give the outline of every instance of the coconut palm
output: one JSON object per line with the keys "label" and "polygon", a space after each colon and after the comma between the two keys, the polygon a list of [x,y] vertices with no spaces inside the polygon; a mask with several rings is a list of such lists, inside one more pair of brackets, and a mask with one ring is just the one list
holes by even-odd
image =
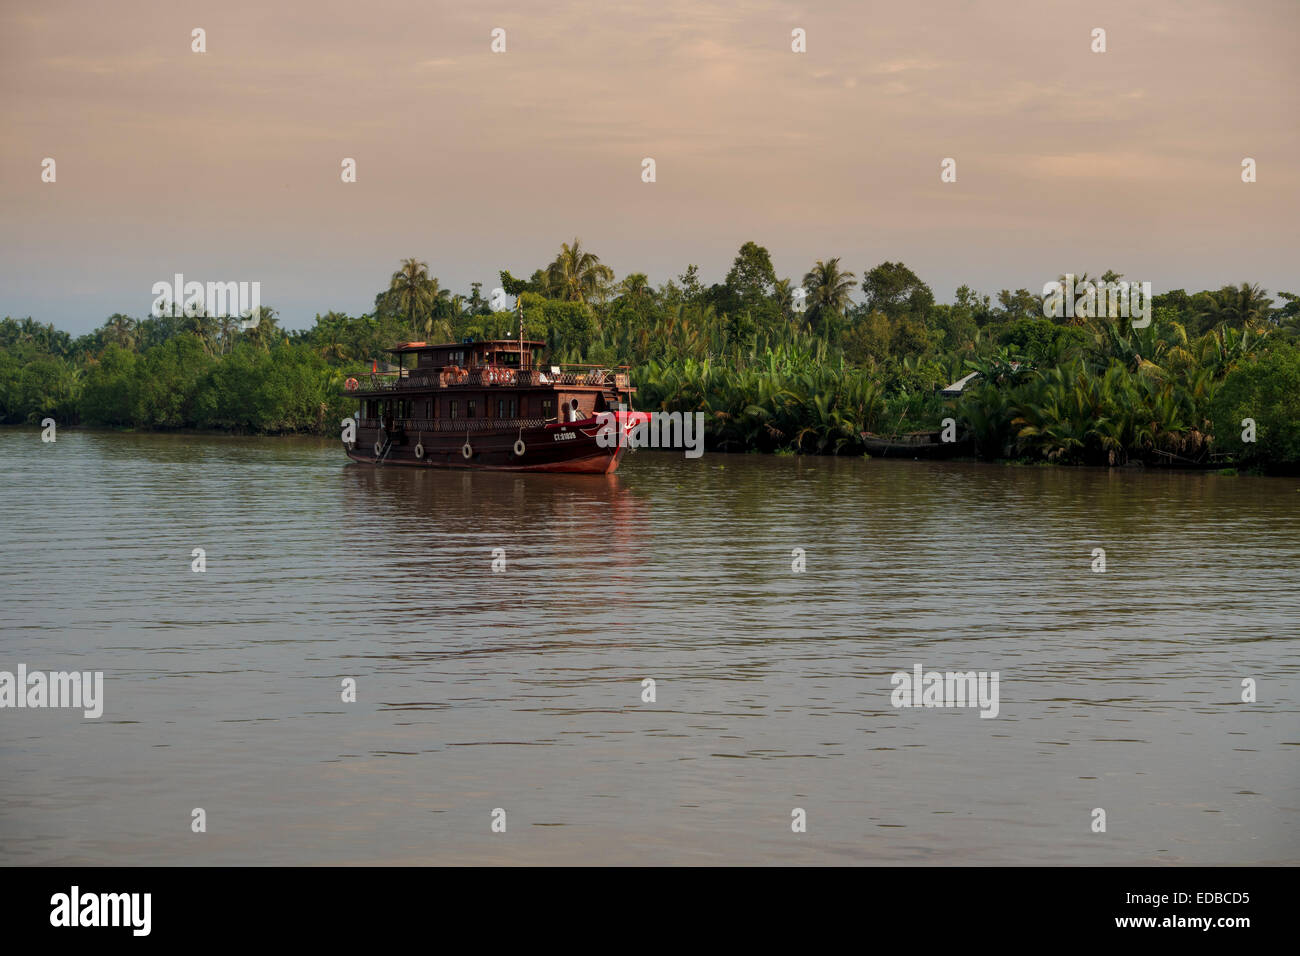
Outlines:
{"label": "coconut palm", "polygon": [[647,298],[650,294],[649,278],[643,273],[632,273],[625,278],[621,284],[621,293],[633,299],[640,299]]}
{"label": "coconut palm", "polygon": [[323,317],[317,316],[316,332],[320,355],[328,360],[344,362],[351,358],[351,351],[343,339],[346,316],[331,311]]}
{"label": "coconut palm", "polygon": [[1076,289],[1085,283],[1095,281],[1090,276],[1088,272],[1085,271],[1080,273],[1065,273],[1058,275],[1057,279],[1064,287],[1067,281],[1067,275],[1074,275],[1074,284]]}
{"label": "coconut palm", "polygon": [[391,277],[389,292],[394,307],[406,317],[408,327],[414,335],[417,328],[417,317],[422,318],[432,313],[439,289],[436,281],[430,278],[427,264],[412,258],[404,259],[401,266]]}
{"label": "coconut palm", "polygon": [[238,327],[239,318],[228,313],[215,318],[216,333],[218,344],[218,353],[223,354],[233,347],[235,333]]}
{"label": "coconut palm", "polygon": [[196,309],[187,311],[180,320],[181,329],[198,337],[204,348],[209,354],[213,354],[213,348],[218,332],[218,324],[216,319],[208,314],[205,310],[200,312]]}
{"label": "coconut palm", "polygon": [[789,278],[777,280],[774,285],[773,296],[778,306],[781,316],[788,321],[794,316],[794,289]]}
{"label": "coconut palm", "polygon": [[[1084,271],[1079,273],[1063,273],[1057,276],[1057,280],[1061,285],[1064,293],[1068,294],[1069,290],[1066,284],[1068,275],[1074,275],[1074,294],[1077,299],[1079,294],[1078,290],[1085,282],[1096,282],[1097,280],[1092,279],[1088,272]],[[1087,323],[1087,318],[1076,314],[1068,320],[1070,325],[1082,325]]]}
{"label": "coconut palm", "polygon": [[456,337],[450,320],[444,317],[436,317],[431,314],[423,322],[423,340],[427,342],[450,342]]}
{"label": "coconut palm", "polygon": [[1272,301],[1259,285],[1243,282],[1239,286],[1226,288],[1215,293],[1206,293],[1200,304],[1200,318],[1210,327],[1226,324],[1239,328],[1254,324],[1262,324],[1268,321],[1271,313]]}
{"label": "coconut palm", "polygon": [[103,328],[104,339],[125,349],[134,349],[138,334],[138,321],[121,313],[116,313],[107,319]]}
{"label": "coconut palm", "polygon": [[598,255],[582,250],[579,239],[575,237],[572,245],[564,243],[556,259],[547,269],[548,286],[552,293],[566,300],[584,302],[599,296],[603,285],[613,281],[614,273],[609,267],[601,264]]}
{"label": "coconut palm", "polygon": [[253,311],[245,322],[251,324],[243,331],[249,340],[264,350],[268,350],[273,347],[281,344],[287,339],[287,335],[278,325],[278,316],[274,310],[261,305],[257,310]]}
{"label": "coconut palm", "polygon": [[455,312],[455,296],[447,289],[441,287],[438,279],[434,276],[430,280],[429,294],[430,300],[429,311],[431,315],[443,318],[450,318]]}
{"label": "coconut palm", "polygon": [[840,271],[838,257],[823,261],[819,259],[803,280],[803,285],[807,295],[809,328],[827,330],[832,321],[841,317],[850,303],[850,292],[857,284],[853,273]]}
{"label": "coconut palm", "polygon": [[1216,377],[1221,378],[1234,369],[1242,360],[1250,357],[1269,333],[1249,327],[1239,329],[1224,325],[1219,325],[1208,332],[1197,341],[1194,347],[1196,358],[1202,368],[1207,369]]}

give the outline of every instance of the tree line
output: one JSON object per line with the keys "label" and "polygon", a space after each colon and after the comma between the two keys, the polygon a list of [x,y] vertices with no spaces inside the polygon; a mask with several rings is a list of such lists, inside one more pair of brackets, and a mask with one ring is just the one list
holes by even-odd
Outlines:
{"label": "tree line", "polygon": [[[1151,325],[1137,329],[1125,318],[1044,318],[1042,296],[1023,288],[984,294],[962,284],[946,304],[903,262],[885,262],[855,273],[837,257],[816,261],[802,277],[778,277],[765,247],[746,241],[723,280],[706,286],[695,265],[655,288],[643,272],[619,278],[576,238],[524,280],[503,269],[494,287],[522,303],[526,335],[547,341],[552,361],[632,366],[641,409],[706,412],[709,447],[734,451],[861,453],[860,432],[893,433],[937,428],[949,416],[961,425],[981,457],[1100,464],[1204,464],[1221,459],[1252,467],[1287,470],[1300,467],[1300,297],[1246,283],[1196,292],[1174,290],[1154,296]],[[261,308],[255,324],[197,314],[134,317],[114,313],[99,329],[78,338],[27,318],[0,320],[0,420],[143,428],[208,428],[244,432],[333,434],[355,403],[341,392],[346,377],[365,374],[394,343],[515,336],[518,314],[475,282],[466,295],[452,294],[418,258],[402,261],[366,314],[319,313],[309,329],[286,331],[274,309]],[[971,372],[979,373],[959,398],[943,399],[938,390]],[[1119,281],[1123,276],[1107,271],[1097,281]]]}

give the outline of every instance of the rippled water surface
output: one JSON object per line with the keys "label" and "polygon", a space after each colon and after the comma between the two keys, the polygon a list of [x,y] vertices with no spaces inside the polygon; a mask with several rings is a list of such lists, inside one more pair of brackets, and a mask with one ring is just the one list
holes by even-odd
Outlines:
{"label": "rippled water surface", "polygon": [[[1271,863],[1300,861],[1300,657],[1300,482],[1290,479],[871,460],[635,453],[613,477],[415,471],[348,464],[334,441],[61,431],[52,445],[31,429],[0,429],[0,669],[104,671],[105,712],[97,721],[70,710],[0,709],[0,863],[336,864],[341,863]],[[919,663],[933,671],[998,671],[1001,711],[891,707],[891,674]],[[194,807],[207,811],[207,833],[190,832]],[[807,833],[791,832],[792,809],[807,811]],[[1256,680],[1258,701],[1242,703],[1242,679]],[[346,677],[357,679],[357,703],[340,700]],[[1106,833],[1091,832],[1094,807],[1106,810]],[[507,832],[491,832],[493,809],[506,810]],[[205,549],[207,572],[191,571],[193,548]],[[1106,573],[1091,572],[1094,548],[1105,548]],[[793,549],[805,549],[806,572],[792,572]],[[656,702],[642,702],[643,679],[655,680]],[[506,571],[492,572],[494,548],[505,549]]]}

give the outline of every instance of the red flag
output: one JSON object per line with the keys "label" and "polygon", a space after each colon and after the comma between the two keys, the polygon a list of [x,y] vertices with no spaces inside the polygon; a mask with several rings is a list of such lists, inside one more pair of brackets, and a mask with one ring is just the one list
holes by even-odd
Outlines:
{"label": "red flag", "polygon": [[377,360],[372,359],[372,374],[377,374]]}

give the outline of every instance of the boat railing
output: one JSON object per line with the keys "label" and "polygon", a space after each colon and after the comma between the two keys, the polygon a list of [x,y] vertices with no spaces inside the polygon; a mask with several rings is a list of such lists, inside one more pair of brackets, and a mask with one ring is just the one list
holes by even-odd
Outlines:
{"label": "boat railing", "polygon": [[[461,433],[514,431],[541,428],[548,424],[554,423],[556,419],[533,418],[529,419],[470,418],[438,419],[434,420],[410,418],[394,418],[392,422],[394,430],[401,430],[407,433]],[[384,424],[380,419],[362,418],[360,422],[361,427],[370,428],[379,428]]]}
{"label": "boat railing", "polygon": [[381,390],[500,386],[526,387],[539,386],[587,386],[629,388],[630,380],[625,367],[559,365],[521,369],[510,366],[448,367],[404,370],[403,374],[371,374],[369,390]]}

